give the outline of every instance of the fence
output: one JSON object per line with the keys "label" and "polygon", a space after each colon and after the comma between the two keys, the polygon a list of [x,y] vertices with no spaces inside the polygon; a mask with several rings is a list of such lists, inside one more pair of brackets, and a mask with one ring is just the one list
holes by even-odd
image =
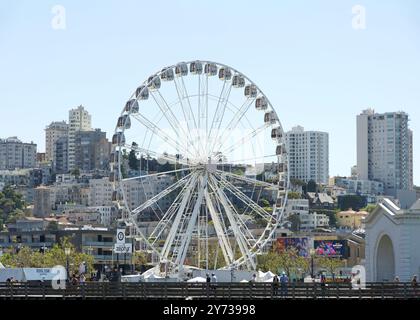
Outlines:
{"label": "fence", "polygon": [[188,283],[152,283],[148,282],[132,283],[106,282],[88,282],[80,285],[66,284],[66,289],[54,289],[49,283],[0,283],[0,299],[195,299],[283,299],[408,299],[420,299],[420,288],[409,283],[367,283],[364,288],[353,288],[349,283],[334,283],[323,286],[318,283],[313,284],[301,283],[291,283],[286,286],[274,287],[272,283]]}

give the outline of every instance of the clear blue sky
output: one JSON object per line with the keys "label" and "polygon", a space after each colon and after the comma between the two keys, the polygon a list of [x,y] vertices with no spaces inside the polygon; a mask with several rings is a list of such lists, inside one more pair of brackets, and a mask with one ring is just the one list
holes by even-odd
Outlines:
{"label": "clear blue sky", "polygon": [[[420,149],[417,142],[420,133],[420,1],[335,0],[313,1],[225,1],[32,1],[0,0],[0,137],[17,136],[23,140],[37,142],[40,151],[44,150],[44,129],[52,120],[67,120],[69,108],[84,104],[93,116],[93,125],[111,133],[123,105],[136,86],[152,73],[167,65],[185,60],[207,59],[228,64],[246,74],[261,87],[275,107],[286,130],[299,123],[307,129],[326,131],[330,133],[330,175],[349,175],[351,165],[356,163],[356,116],[363,108],[372,107],[379,112],[403,110],[409,113],[415,141],[414,158],[415,183],[420,185]],[[52,7],[58,3],[66,8],[66,30],[55,30],[51,27]],[[352,6],[362,4],[366,9],[366,30],[352,29]]]}

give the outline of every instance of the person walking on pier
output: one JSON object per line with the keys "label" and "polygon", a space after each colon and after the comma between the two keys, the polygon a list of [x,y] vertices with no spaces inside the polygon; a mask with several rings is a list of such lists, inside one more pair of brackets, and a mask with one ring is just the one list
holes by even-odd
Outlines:
{"label": "person walking on pier", "polygon": [[281,277],[280,276],[281,290],[281,295],[282,297],[286,297],[288,293],[288,284],[289,280],[288,277],[284,271],[283,270]]}
{"label": "person walking on pier", "polygon": [[277,296],[278,295],[279,281],[279,277],[276,275],[274,275],[273,280],[273,296]]}

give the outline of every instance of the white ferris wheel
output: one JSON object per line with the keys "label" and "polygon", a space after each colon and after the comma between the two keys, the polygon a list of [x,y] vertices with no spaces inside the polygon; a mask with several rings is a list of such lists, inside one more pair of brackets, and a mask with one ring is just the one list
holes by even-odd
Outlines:
{"label": "white ferris wheel", "polygon": [[181,266],[190,265],[208,269],[232,269],[243,268],[256,270],[256,257],[272,239],[282,217],[287,198],[289,184],[288,165],[284,133],[277,114],[266,96],[248,77],[231,67],[218,63],[206,61],[190,61],[166,67],[151,76],[139,86],[131,96],[118,119],[113,141],[110,179],[113,184],[113,200],[120,209],[122,219],[132,237],[144,244],[158,259],[160,263],[166,263],[173,272],[179,271]]}

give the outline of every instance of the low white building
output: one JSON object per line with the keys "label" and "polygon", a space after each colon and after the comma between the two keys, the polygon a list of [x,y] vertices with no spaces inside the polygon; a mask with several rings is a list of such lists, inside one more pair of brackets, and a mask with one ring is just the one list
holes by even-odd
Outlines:
{"label": "low white building", "polygon": [[300,229],[303,231],[307,231],[312,230],[318,228],[328,228],[329,226],[329,218],[327,215],[323,214],[319,214],[315,212],[314,212],[303,215],[301,215],[300,218],[301,224]]}
{"label": "low white building", "polygon": [[316,228],[322,228],[329,227],[329,218],[327,215],[309,211],[309,199],[289,199],[286,206],[285,210],[284,219],[288,219],[290,216],[295,215],[299,216],[300,222],[300,229],[303,231],[307,231],[312,230]]}
{"label": "low white building", "polygon": [[389,199],[384,198],[378,205],[374,211],[365,218],[366,242],[366,269],[367,281],[391,281],[397,276],[403,281],[409,281],[415,275],[419,276],[420,272],[420,252],[419,248],[420,238],[420,199],[410,209],[402,210]]}

